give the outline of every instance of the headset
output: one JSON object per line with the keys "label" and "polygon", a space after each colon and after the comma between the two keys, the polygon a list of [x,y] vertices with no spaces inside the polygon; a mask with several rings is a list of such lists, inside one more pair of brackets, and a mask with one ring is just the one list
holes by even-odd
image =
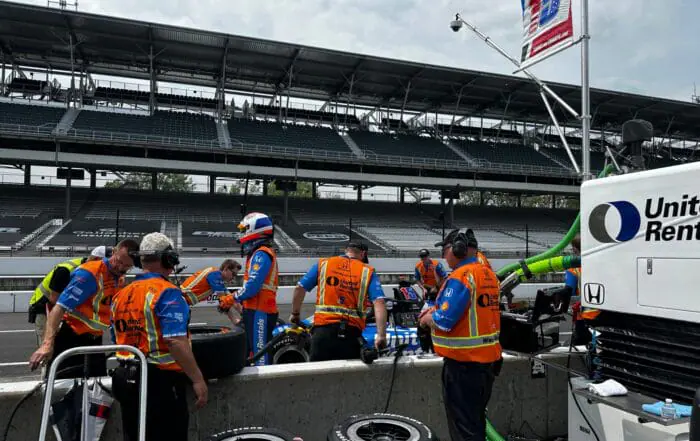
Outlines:
{"label": "headset", "polygon": [[474,248],[478,248],[478,242],[476,238],[472,229],[467,229],[463,228],[456,231],[455,235],[451,241],[452,249],[453,254],[456,258],[461,259],[465,258],[467,254],[467,248],[470,247]]}
{"label": "headset", "polygon": [[[156,255],[160,256],[160,262],[164,269],[173,269],[180,264],[179,255],[176,250],[174,250],[172,246],[169,245],[168,247],[161,251],[145,255]],[[131,256],[134,262],[134,266],[138,268],[142,268],[142,264],[141,259],[144,255],[138,252],[128,254]]]}

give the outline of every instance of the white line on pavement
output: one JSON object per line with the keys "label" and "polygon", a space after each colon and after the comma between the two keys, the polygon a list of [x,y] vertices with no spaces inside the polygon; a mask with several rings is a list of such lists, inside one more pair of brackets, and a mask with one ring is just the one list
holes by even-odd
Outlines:
{"label": "white line on pavement", "polygon": [[26,329],[24,330],[0,330],[0,333],[22,333],[35,332],[35,330],[34,329],[30,329],[26,330]]}
{"label": "white line on pavement", "polygon": [[0,363],[0,367],[6,367],[21,366],[25,366],[29,364],[28,362],[11,362],[7,363]]}

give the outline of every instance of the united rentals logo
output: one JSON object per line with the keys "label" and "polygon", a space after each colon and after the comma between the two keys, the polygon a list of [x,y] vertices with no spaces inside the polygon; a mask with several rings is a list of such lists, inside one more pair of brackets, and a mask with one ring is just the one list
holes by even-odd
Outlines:
{"label": "united rentals logo", "polygon": [[[598,205],[591,212],[588,224],[591,234],[598,242],[605,243],[625,242],[634,239],[642,228],[644,226],[644,240],[648,242],[700,241],[700,196],[691,197],[686,194],[676,200],[669,200],[665,197],[648,198],[645,202],[644,217],[645,225],[642,224],[642,217],[638,208],[629,201],[616,201]],[[617,211],[620,223],[619,231],[609,231],[606,221],[611,211]]]}
{"label": "united rentals logo", "polygon": [[[634,205],[626,201],[615,201],[596,206],[591,213],[589,220],[589,229],[592,235],[598,242],[605,243],[624,242],[633,239],[639,231],[641,224],[641,217],[639,212]],[[606,224],[607,215],[611,208],[615,208],[620,218],[620,229],[613,237],[608,230]]]}
{"label": "united rentals logo", "polygon": [[596,283],[587,283],[584,287],[584,298],[588,304],[597,305],[602,305],[605,300],[605,289],[604,285]]}

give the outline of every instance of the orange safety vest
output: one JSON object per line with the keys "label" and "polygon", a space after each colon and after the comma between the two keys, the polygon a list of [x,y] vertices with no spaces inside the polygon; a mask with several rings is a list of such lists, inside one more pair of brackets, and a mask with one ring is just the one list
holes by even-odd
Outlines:
{"label": "orange safety vest", "polygon": [[[466,362],[490,363],[499,360],[503,354],[499,340],[500,331],[499,282],[494,272],[477,261],[457,268],[450,275],[448,279],[455,279],[469,288],[470,292],[470,299],[468,307],[449,333],[436,328],[432,330],[432,340],[436,354],[449,359]],[[443,288],[436,299],[436,307],[445,310],[448,306],[447,302],[442,302]]]}
{"label": "orange safety vest", "polygon": [[[134,346],[144,353],[148,362],[163,370],[182,372],[182,368],[171,355],[167,344],[162,336],[159,319],[154,312],[155,307],[161,295],[166,289],[177,288],[174,284],[163,278],[159,277],[140,280],[136,280],[116,294],[113,300],[111,310],[116,344]],[[133,359],[134,355],[128,352],[118,351],[116,355],[118,359],[124,360]]]}
{"label": "orange safety vest", "polygon": [[110,318],[110,302],[115,293],[125,285],[125,277],[116,278],[109,270],[107,265],[102,259],[83,263],[79,268],[90,272],[95,278],[97,285],[97,290],[81,304],[72,311],[66,312],[63,319],[65,324],[71,327],[74,332],[79,335],[86,334],[90,334],[100,336],[109,328]]}
{"label": "orange safety vest", "polygon": [[478,251],[477,254],[477,259],[479,263],[486,266],[490,269],[492,269],[492,267],[489,261],[484,254],[480,251]]}
{"label": "orange safety vest", "polygon": [[368,296],[368,289],[374,268],[358,260],[339,256],[319,260],[317,286],[316,303],[314,317],[314,326],[328,325],[346,320],[349,326],[364,329],[366,325],[366,309],[371,306]]}
{"label": "orange safety vest", "polygon": [[180,287],[183,293],[185,299],[190,306],[197,304],[199,302],[204,300],[212,294],[211,288],[207,280],[207,276],[214,271],[219,270],[214,267],[209,267],[196,272],[185,280]]}
{"label": "orange safety vest", "polygon": [[437,286],[437,267],[438,263],[435,259],[430,259],[430,267],[427,269],[425,264],[422,260],[417,263],[416,268],[419,272],[421,276],[421,281],[425,287],[432,288]]}
{"label": "orange safety vest", "polygon": [[[265,279],[259,293],[251,299],[247,299],[242,302],[244,309],[261,311],[269,314],[273,314],[278,312],[276,300],[276,295],[279,284],[278,269],[278,264],[276,254],[270,247],[262,246],[256,250],[262,251],[268,254],[272,260],[271,269]],[[253,254],[246,260],[245,273],[243,279],[245,284],[249,277],[250,261]]]}

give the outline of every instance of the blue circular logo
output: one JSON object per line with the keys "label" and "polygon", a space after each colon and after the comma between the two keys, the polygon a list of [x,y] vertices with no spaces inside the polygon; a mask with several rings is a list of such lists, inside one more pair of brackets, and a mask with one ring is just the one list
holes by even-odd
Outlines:
{"label": "blue circular logo", "polygon": [[[589,218],[589,230],[591,234],[598,242],[605,243],[625,242],[634,238],[640,230],[641,222],[641,217],[639,212],[633,204],[627,201],[615,201],[596,206],[592,211]],[[620,230],[615,234],[611,235],[606,226],[606,217],[611,208],[615,208],[620,216]]]}

